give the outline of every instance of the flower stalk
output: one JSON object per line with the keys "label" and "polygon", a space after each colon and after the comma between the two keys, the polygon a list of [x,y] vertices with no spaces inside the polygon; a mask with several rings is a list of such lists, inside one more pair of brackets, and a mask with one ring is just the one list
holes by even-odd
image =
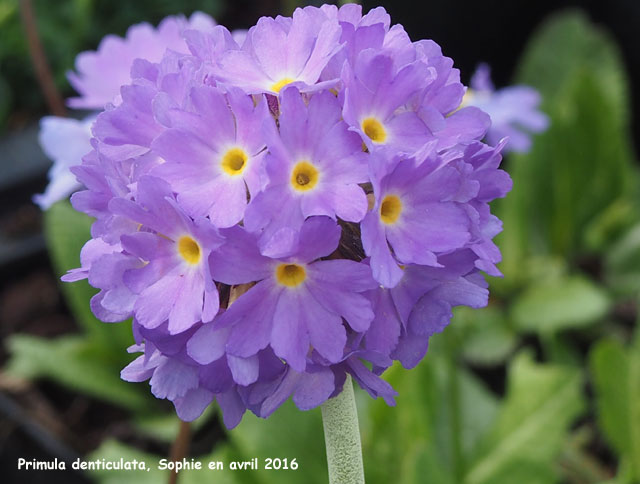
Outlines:
{"label": "flower stalk", "polygon": [[365,484],[361,444],[357,412],[351,378],[348,374],[342,392],[337,396],[326,401],[321,407],[325,439],[330,484]]}

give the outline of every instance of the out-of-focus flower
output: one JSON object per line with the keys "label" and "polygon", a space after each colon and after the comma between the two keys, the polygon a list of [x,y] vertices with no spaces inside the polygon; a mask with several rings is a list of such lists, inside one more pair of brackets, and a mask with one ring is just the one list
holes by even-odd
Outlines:
{"label": "out-of-focus flower", "polygon": [[54,203],[67,197],[82,186],[76,179],[75,175],[70,171],[71,167],[80,164],[82,157],[91,150],[91,126],[95,119],[95,115],[91,115],[82,120],[52,116],[47,116],[41,119],[40,123],[39,142],[47,157],[54,162],[48,173],[49,183],[44,193],[33,196],[33,201],[39,205],[42,210],[46,210]]}
{"label": "out-of-focus flower", "polygon": [[481,64],[471,78],[470,86],[465,95],[463,102],[463,106],[475,106],[487,113],[491,119],[491,126],[486,135],[487,143],[494,145],[507,136],[509,140],[505,150],[519,152],[528,152],[531,146],[531,134],[542,132],[548,127],[549,121],[548,117],[539,110],[540,95],[534,88],[527,86],[510,86],[496,90],[490,78],[490,67],[486,64]]}

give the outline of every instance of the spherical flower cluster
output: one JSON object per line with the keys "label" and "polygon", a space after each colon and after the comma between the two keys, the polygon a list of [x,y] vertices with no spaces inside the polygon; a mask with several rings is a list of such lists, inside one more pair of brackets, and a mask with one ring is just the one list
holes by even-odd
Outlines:
{"label": "spherical flower cluster", "polygon": [[168,49],[160,59],[135,59],[129,81],[93,124],[92,150],[73,171],[86,189],[72,196],[73,207],[94,217],[92,237],[81,253],[82,266],[65,276],[66,281],[85,278],[100,291],[90,303],[96,316],[109,323],[133,317],[134,351],[144,353],[121,372],[128,381],[149,381],[154,396],[172,400],[181,419],[193,420],[214,400],[222,407],[226,426],[234,427],[247,409],[264,418],[291,396],[301,410],[313,408],[340,392],[348,374],[369,394],[393,404],[396,393],[379,375],[397,359],[407,368],[415,366],[425,354],[430,336],[448,325],[453,305],[486,306],[489,291],[480,271],[496,276],[500,253],[491,240],[502,228],[487,203],[508,193],[512,181],[499,167],[504,140],[492,147],[481,142],[490,124],[489,116],[476,107],[460,107],[465,89],[453,64],[433,41],[414,41],[380,7],[363,16],[359,5],[297,8],[292,17],[262,18],[240,39],[221,26],[183,31],[189,53]]}

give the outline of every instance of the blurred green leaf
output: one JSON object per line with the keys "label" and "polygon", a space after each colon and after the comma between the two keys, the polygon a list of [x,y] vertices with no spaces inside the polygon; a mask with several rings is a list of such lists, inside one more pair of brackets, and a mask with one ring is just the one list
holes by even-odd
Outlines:
{"label": "blurred green leaf", "polygon": [[582,276],[568,276],[566,277],[540,281],[526,290],[513,304],[511,315],[516,326],[523,330],[536,331],[540,333],[551,333],[565,329],[584,326],[592,323],[603,317],[608,310],[610,302],[606,293],[598,286]]}
{"label": "blurred green leaf", "polygon": [[514,181],[514,189],[510,195],[496,204],[498,216],[504,220],[505,230],[497,239],[505,257],[501,268],[512,284],[526,280],[527,274],[522,271],[523,261],[533,254],[553,254],[572,257],[592,247],[593,233],[585,240],[586,228],[613,204],[626,203],[638,181],[637,170],[634,166],[629,133],[628,90],[626,77],[617,47],[608,35],[592,25],[581,12],[571,11],[550,18],[531,39],[518,71],[517,82],[533,86],[541,92],[543,110],[549,115],[551,124],[546,132],[536,136],[532,149],[528,154],[513,155],[509,159],[508,169]]}
{"label": "blurred green leaf", "polygon": [[46,339],[33,336],[16,334],[10,337],[7,342],[11,355],[6,371],[11,374],[29,379],[49,378],[73,389],[135,411],[147,410],[155,399],[148,397],[148,391],[120,379],[121,366],[115,366],[112,362],[101,357],[100,349],[96,345],[85,338],[77,335],[65,336],[54,339]]}
{"label": "blurred green leaf", "polygon": [[510,366],[507,395],[495,423],[479,446],[478,451],[465,476],[464,483],[469,484],[494,483],[547,483],[556,482],[553,464],[559,452],[567,428],[583,407],[581,392],[581,377],[579,371],[572,368],[534,363],[530,355],[523,353],[516,357]]}
{"label": "blurred green leaf", "polygon": [[446,483],[456,483],[456,474],[464,470],[464,461],[470,458],[472,451],[495,417],[497,409],[496,399],[476,377],[461,368],[454,367],[436,352],[431,352],[415,369],[408,371],[396,364],[383,375],[399,393],[396,407],[388,407],[383,401],[371,401],[367,396],[360,408],[360,413],[367,482],[376,483],[392,482],[406,484],[420,484],[425,482]]}
{"label": "blurred green leaf", "polygon": [[[247,412],[238,426],[229,432],[229,438],[240,460],[258,459],[260,469],[256,471],[238,472],[244,482],[253,483],[296,484],[300,482],[310,483],[324,483],[328,482],[327,466],[320,409],[319,408],[304,412],[297,409],[290,399],[267,419],[261,419]],[[299,467],[295,470],[264,470],[265,458],[287,458],[289,463],[295,458]]]}
{"label": "blurred green leaf", "polygon": [[632,464],[628,471],[634,477],[633,482],[640,481],[640,347],[638,338],[636,342],[630,349],[625,349],[619,342],[611,340],[603,340],[597,343],[590,355],[590,366],[594,380],[599,423],[606,437],[622,458]]}
{"label": "blurred green leaf", "polygon": [[[90,227],[93,220],[85,214],[75,211],[67,201],[62,201],[53,205],[44,215],[44,229],[50,255],[57,275],[61,276],[69,270],[80,266],[80,252],[84,244],[90,237]],[[69,283],[61,283],[63,293],[76,322],[99,344],[111,348],[106,350],[119,364],[128,361],[125,349],[134,342],[129,323],[117,324],[109,324],[101,322],[92,314],[89,303],[92,296],[97,293],[96,289],[90,287],[86,280]]]}
{"label": "blurred green leaf", "polygon": [[497,306],[491,305],[485,308],[475,309],[464,307],[458,307],[454,309],[454,316],[452,328],[461,333],[461,349],[463,357],[470,363],[489,366],[501,363],[512,353],[516,346],[518,341],[515,331],[511,328],[503,310]]}
{"label": "blurred green leaf", "polygon": [[636,295],[640,290],[640,224],[638,224],[614,244],[610,246],[605,256],[605,269],[607,282],[619,293],[625,295]]}

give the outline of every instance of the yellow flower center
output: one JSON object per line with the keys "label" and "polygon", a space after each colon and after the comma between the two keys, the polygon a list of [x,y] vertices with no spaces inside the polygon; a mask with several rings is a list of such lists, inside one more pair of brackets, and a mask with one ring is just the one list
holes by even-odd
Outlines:
{"label": "yellow flower center", "polygon": [[277,266],[276,271],[276,280],[282,285],[289,287],[296,287],[303,283],[306,278],[306,272],[303,266],[296,264],[290,264],[282,263]]}
{"label": "yellow flower center", "polygon": [[373,142],[378,143],[382,143],[386,141],[387,135],[386,131],[381,123],[376,119],[372,117],[368,117],[362,121],[361,127],[364,132]]}
{"label": "yellow flower center", "polygon": [[248,156],[245,151],[239,148],[231,148],[224,154],[222,158],[221,165],[224,171],[228,174],[233,176],[241,174],[245,169]]}
{"label": "yellow flower center", "polygon": [[291,183],[294,189],[301,191],[309,191],[315,187],[319,178],[319,173],[314,165],[306,161],[301,161],[294,166],[291,176]]}
{"label": "yellow flower center", "polygon": [[279,93],[282,88],[291,83],[295,81],[295,80],[291,78],[286,77],[273,84],[272,85],[270,89],[275,93]]}
{"label": "yellow flower center", "polygon": [[395,195],[386,195],[383,200],[380,207],[380,217],[383,223],[388,224],[392,224],[396,222],[400,215],[402,210],[402,203],[399,198]]}
{"label": "yellow flower center", "polygon": [[177,243],[178,251],[181,257],[188,263],[192,265],[199,264],[201,257],[201,250],[199,244],[191,237],[187,235],[180,237]]}

